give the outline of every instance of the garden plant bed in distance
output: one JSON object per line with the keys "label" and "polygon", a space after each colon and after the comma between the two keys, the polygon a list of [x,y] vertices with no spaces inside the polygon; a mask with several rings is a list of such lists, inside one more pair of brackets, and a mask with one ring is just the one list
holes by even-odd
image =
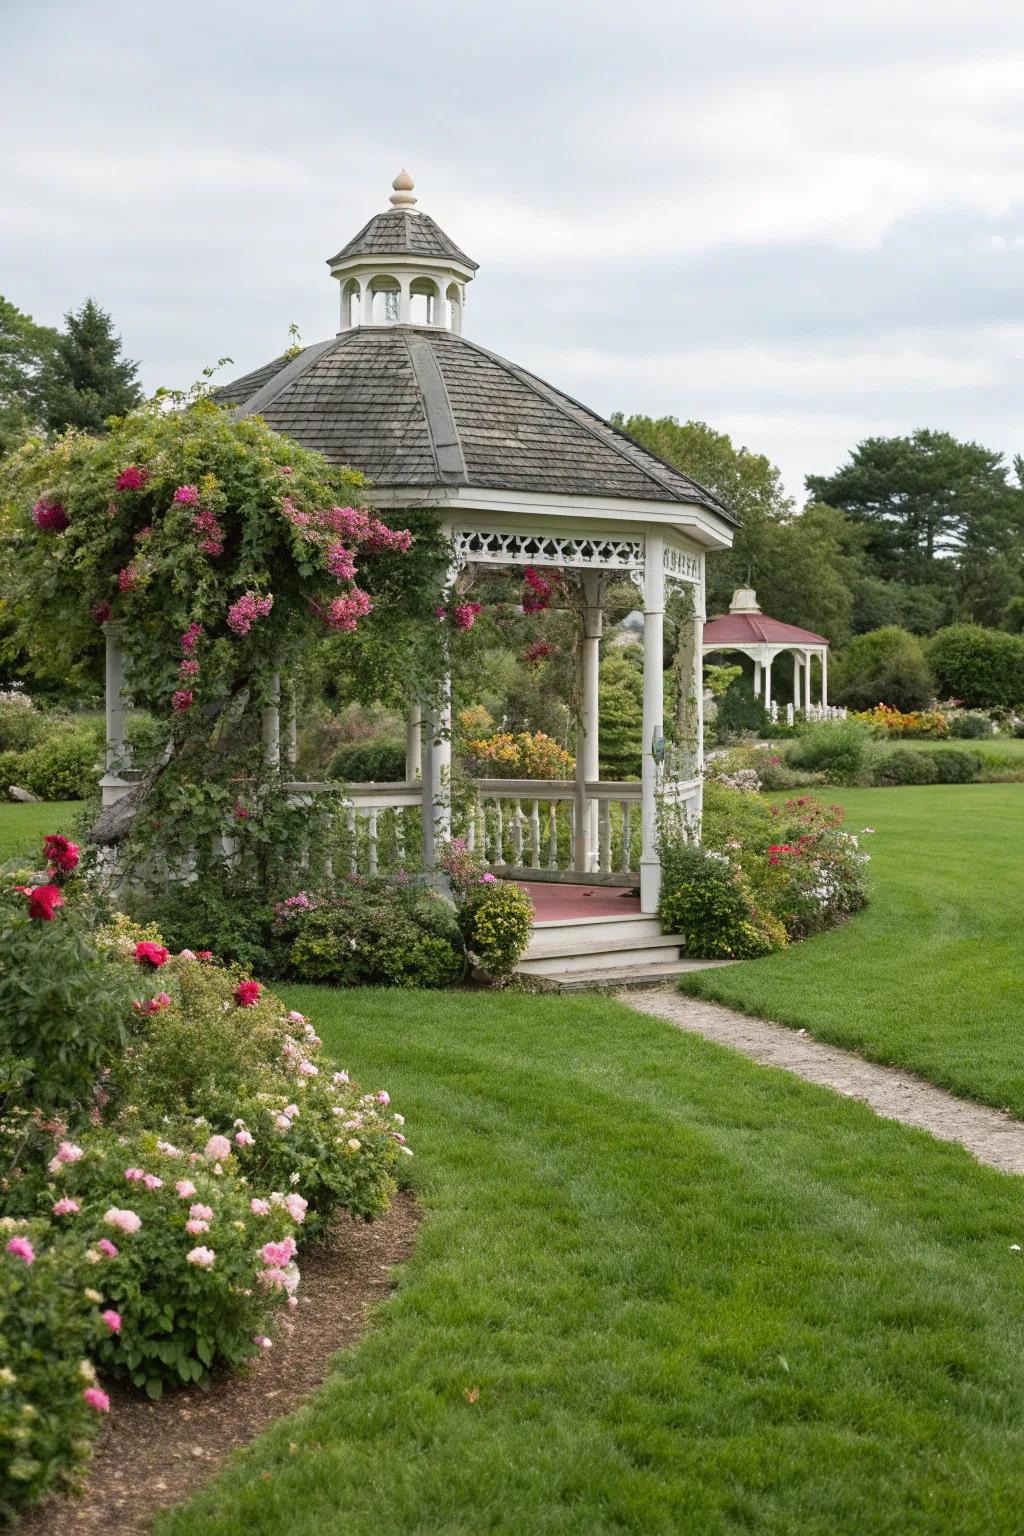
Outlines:
{"label": "garden plant bed in distance", "polygon": [[302,1402],[328,1375],[332,1353],[353,1343],[366,1326],[366,1308],[392,1286],[391,1267],[409,1255],[419,1217],[411,1196],[402,1193],[384,1216],[369,1224],[343,1218],[327,1244],[305,1255],[299,1307],[291,1337],[281,1331],[268,1351],[243,1375],[226,1375],[207,1388],[181,1389],[155,1402],[126,1390],[113,1391],[110,1418],[95,1448],[89,1479],[80,1497],[68,1500],[52,1496],[19,1523],[19,1536],[62,1536],[100,1530],[124,1536],[140,1536],[150,1530],[158,1511],[192,1494],[231,1453]]}

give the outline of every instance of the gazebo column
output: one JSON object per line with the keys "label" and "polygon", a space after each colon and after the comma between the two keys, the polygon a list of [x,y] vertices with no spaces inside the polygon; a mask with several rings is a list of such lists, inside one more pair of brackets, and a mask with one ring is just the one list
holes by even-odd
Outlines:
{"label": "gazebo column", "polygon": [[423,768],[423,868],[429,873],[436,871],[438,854],[442,845],[449,841],[451,836],[451,672],[447,667],[442,681],[440,702],[430,708],[427,715]]}
{"label": "gazebo column", "polygon": [[753,688],[754,696],[760,698],[762,691],[762,667],[760,659],[755,655],[753,658]]}
{"label": "gazebo column", "polygon": [[805,668],[804,675],[804,707],[805,713],[809,713],[811,706],[811,654],[809,650],[805,652],[804,663]]}
{"label": "gazebo column", "polygon": [[640,864],[641,910],[645,913],[656,913],[660,894],[661,870],[657,839],[657,804],[658,770],[664,751],[664,706],[663,639],[665,602],[664,539],[658,535],[648,535],[645,541],[644,577],[644,634],[642,792],[642,848]]}
{"label": "gazebo column", "polygon": [[281,758],[280,707],[281,684],[279,672],[275,671],[271,676],[268,701],[264,706],[261,717],[261,734],[264,764],[269,767],[279,767]]}
{"label": "gazebo column", "polygon": [[793,683],[792,702],[794,710],[798,710],[800,706],[801,689],[800,658],[798,653],[794,650],[793,655]]}
{"label": "gazebo column", "polygon": [[827,662],[828,654],[827,649],[823,647],[820,654],[821,658],[821,703],[823,708],[827,707],[828,702],[827,687]]}
{"label": "gazebo column", "polygon": [[772,699],[771,698],[771,693],[772,655],[767,655],[764,666],[764,696],[763,703],[765,709],[770,711]]}
{"label": "gazebo column", "polygon": [[576,759],[576,823],[574,866],[576,873],[590,873],[597,842],[597,802],[588,800],[585,784],[599,780],[599,655],[603,621],[601,598],[602,581],[599,572],[582,572],[581,582],[585,601],[583,633],[581,641],[579,686],[580,710]]}
{"label": "gazebo column", "polygon": [[120,775],[127,764],[127,754],[125,742],[124,663],[121,623],[108,622],[103,626],[105,642],[105,771],[100,783],[103,806],[115,804],[131,787]]}
{"label": "gazebo column", "polygon": [[410,783],[421,777],[423,753],[423,723],[422,708],[418,701],[409,706],[407,714],[406,734],[405,769],[405,780]]}

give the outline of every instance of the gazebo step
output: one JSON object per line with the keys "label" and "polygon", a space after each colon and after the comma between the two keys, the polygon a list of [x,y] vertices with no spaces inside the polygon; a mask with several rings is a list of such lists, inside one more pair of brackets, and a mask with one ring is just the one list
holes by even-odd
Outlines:
{"label": "gazebo step", "polygon": [[520,975],[542,975],[581,970],[591,970],[605,963],[622,968],[631,968],[678,961],[684,941],[678,936],[657,934],[649,936],[631,936],[619,938],[589,937],[569,938],[563,934],[561,943],[531,944],[518,967]]}
{"label": "gazebo step", "polygon": [[736,963],[730,960],[682,960],[652,964],[625,969],[615,965],[599,966],[586,970],[569,970],[530,977],[538,989],[545,992],[608,991],[663,986],[684,973]]}
{"label": "gazebo step", "polygon": [[662,937],[660,924],[656,915],[645,915],[637,912],[618,915],[542,920],[534,922],[528,955],[539,949],[566,948],[590,941],[607,941],[627,940],[632,943],[642,939]]}

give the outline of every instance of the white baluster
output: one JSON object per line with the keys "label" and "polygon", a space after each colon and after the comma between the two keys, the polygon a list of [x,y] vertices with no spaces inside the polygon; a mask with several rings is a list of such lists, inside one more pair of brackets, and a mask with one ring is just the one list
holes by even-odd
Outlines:
{"label": "white baluster", "polygon": [[350,873],[354,874],[358,873],[358,848],[357,817],[356,808],[353,806],[348,809],[346,816],[346,825],[351,842],[350,861]]}
{"label": "white baluster", "polygon": [[557,801],[549,801],[548,806],[548,870],[557,870],[558,864],[557,806]]}
{"label": "white baluster", "polygon": [[500,866],[505,864],[504,851],[504,819],[501,798],[496,796],[495,800],[496,822],[496,844],[495,853],[492,862]]}
{"label": "white baluster", "polygon": [[612,804],[610,800],[601,800],[598,809],[597,854],[597,866],[603,875],[608,875],[612,866]]}
{"label": "white baluster", "polygon": [[620,872],[626,874],[630,873],[631,867],[631,805],[629,801],[624,801],[620,804],[622,847]]}
{"label": "white baluster", "polygon": [[405,807],[396,807],[394,815],[394,821],[396,856],[399,866],[404,866],[405,860]]}
{"label": "white baluster", "polygon": [[530,821],[530,867],[536,869],[540,867],[540,830],[539,801],[535,799],[531,802]]}
{"label": "white baluster", "polygon": [[525,819],[521,807],[521,802],[518,798],[514,800],[514,808],[512,826],[512,842],[513,864],[517,867],[522,867],[523,839],[523,824]]}
{"label": "white baluster", "polygon": [[368,813],[368,823],[369,859],[368,872],[371,877],[376,876],[378,871],[378,812],[377,808],[371,808]]}

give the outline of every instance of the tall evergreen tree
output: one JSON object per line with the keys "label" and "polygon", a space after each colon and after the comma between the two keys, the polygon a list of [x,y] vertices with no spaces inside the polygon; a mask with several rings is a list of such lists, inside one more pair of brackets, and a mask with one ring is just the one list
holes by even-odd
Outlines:
{"label": "tall evergreen tree", "polygon": [[58,342],[58,332],[53,328],[39,325],[0,294],[0,456],[12,449],[27,432],[42,425],[41,376]]}
{"label": "tall evergreen tree", "polygon": [[65,328],[58,338],[53,355],[43,372],[42,382],[45,406],[45,424],[51,430],[59,430],[72,425],[91,432],[101,432],[109,416],[123,414],[139,403],[143,394],[137,379],[138,364],[121,356],[122,339],[114,332],[111,317],[91,298],[87,298],[78,310],[65,315]]}

